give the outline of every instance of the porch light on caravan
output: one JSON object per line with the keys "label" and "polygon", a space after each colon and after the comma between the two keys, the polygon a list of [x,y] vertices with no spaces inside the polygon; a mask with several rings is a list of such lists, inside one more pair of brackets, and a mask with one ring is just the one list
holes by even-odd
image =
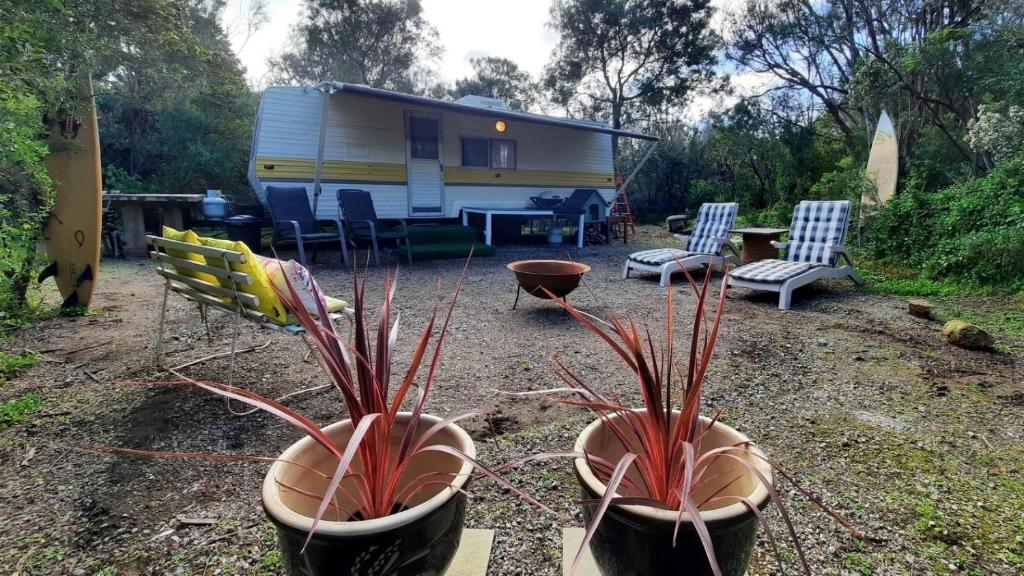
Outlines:
{"label": "porch light on caravan", "polygon": [[495,129],[498,133],[503,134],[507,131],[507,126],[504,120],[497,120],[495,123]]}

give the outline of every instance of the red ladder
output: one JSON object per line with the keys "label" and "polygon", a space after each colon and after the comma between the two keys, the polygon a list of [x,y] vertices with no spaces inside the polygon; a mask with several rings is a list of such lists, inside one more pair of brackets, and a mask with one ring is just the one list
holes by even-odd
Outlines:
{"label": "red ladder", "polygon": [[617,216],[623,216],[632,233],[635,234],[635,227],[634,220],[632,216],[628,198],[624,187],[622,186],[623,178],[621,173],[615,173],[616,186],[620,187],[620,191],[612,203],[610,209],[610,214]]}

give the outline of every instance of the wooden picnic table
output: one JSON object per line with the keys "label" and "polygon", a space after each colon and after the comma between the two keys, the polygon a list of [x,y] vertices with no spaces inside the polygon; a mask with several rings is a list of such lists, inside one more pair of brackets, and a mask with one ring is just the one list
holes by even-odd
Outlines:
{"label": "wooden picnic table", "polygon": [[[124,238],[125,244],[125,254],[131,257],[145,257],[148,253],[144,215],[146,210],[157,210],[162,224],[180,230],[183,226],[183,210],[194,211],[201,206],[204,195],[200,194],[132,194],[108,193],[103,196],[104,203],[117,208],[121,215],[125,230]],[[160,231],[155,231],[158,236]]]}
{"label": "wooden picnic table", "polygon": [[788,232],[788,229],[760,227],[734,228],[730,232],[741,234],[742,238],[741,260],[744,265],[766,259],[774,259],[779,257],[778,249],[771,245],[771,242],[779,240],[782,234]]}

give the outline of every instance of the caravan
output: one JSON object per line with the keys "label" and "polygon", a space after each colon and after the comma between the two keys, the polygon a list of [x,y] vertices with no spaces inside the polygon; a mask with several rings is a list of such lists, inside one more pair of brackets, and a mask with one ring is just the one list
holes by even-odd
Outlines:
{"label": "caravan", "polygon": [[577,188],[596,189],[607,204],[613,201],[616,192],[612,146],[612,135],[656,141],[657,137],[612,129],[603,123],[512,111],[501,100],[471,96],[452,102],[333,81],[314,87],[275,86],[265,90],[259,108],[248,175],[259,200],[265,203],[266,186],[304,186],[318,218],[332,219],[341,217],[335,197],[339,188],[357,188],[369,191],[380,218],[429,219],[456,219],[465,207],[521,210],[531,206],[531,197],[559,195],[566,198]]}

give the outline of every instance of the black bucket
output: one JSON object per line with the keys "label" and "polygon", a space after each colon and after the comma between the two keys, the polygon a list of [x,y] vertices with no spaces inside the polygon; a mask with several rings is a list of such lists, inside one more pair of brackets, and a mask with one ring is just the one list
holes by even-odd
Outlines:
{"label": "black bucket", "polygon": [[258,217],[250,215],[238,215],[227,218],[224,222],[228,238],[235,241],[241,241],[246,244],[249,248],[255,252],[259,252],[261,247],[261,223]]}

